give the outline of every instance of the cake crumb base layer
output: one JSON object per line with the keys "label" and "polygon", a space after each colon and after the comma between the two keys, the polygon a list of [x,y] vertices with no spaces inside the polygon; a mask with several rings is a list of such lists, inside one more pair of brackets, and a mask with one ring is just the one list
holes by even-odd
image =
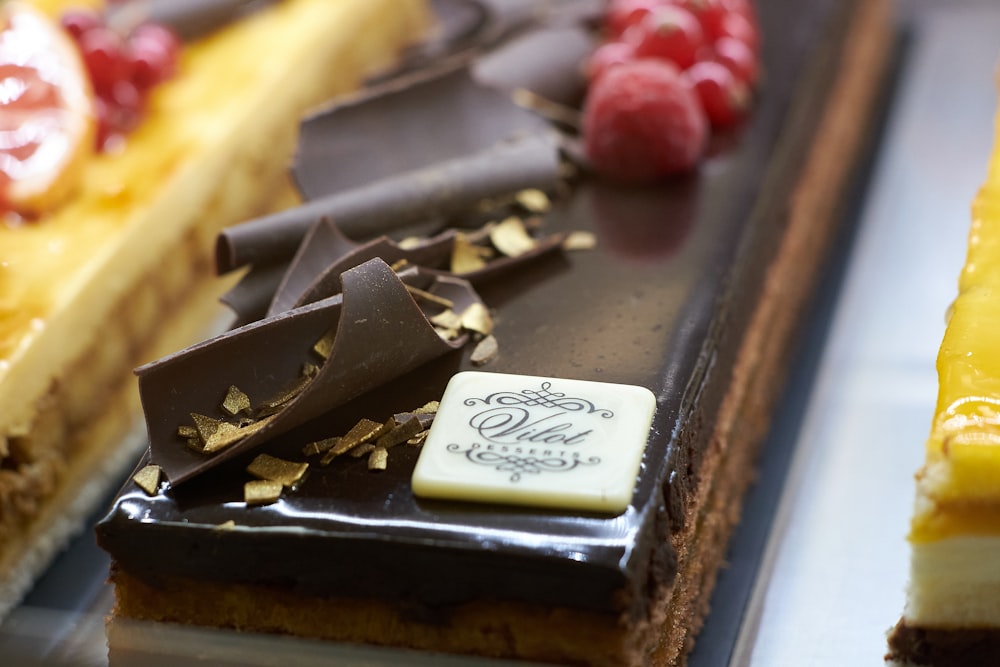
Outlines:
{"label": "cake crumb base layer", "polygon": [[[601,665],[644,664],[641,660],[624,663],[621,651],[623,629],[613,617],[573,609],[544,607],[507,601],[483,600],[439,610],[434,622],[416,622],[410,617],[419,612],[407,609],[404,603],[370,599],[327,597],[305,597],[283,587],[246,584],[225,584],[173,577],[146,582],[113,566],[111,578],[116,590],[115,617],[204,626],[254,632],[292,634],[301,637],[504,658],[528,657],[536,661],[581,664],[569,656],[590,655],[590,664]],[[110,655],[114,658],[116,646],[110,642]]]}
{"label": "cake crumb base layer", "polygon": [[936,667],[965,667],[973,665],[988,665],[995,664],[1000,653],[1000,628],[932,628],[914,627],[901,620],[890,633],[890,644],[893,650],[885,658],[899,667],[925,665]]}

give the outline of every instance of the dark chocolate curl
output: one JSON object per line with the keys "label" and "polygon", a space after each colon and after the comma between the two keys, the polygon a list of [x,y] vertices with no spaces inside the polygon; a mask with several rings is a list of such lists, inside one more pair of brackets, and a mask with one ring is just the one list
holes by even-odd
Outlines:
{"label": "dark chocolate curl", "polygon": [[226,272],[247,264],[258,266],[286,261],[293,256],[309,228],[322,218],[330,218],[347,235],[353,237],[370,237],[436,216],[450,216],[469,210],[482,200],[509,195],[530,187],[552,191],[560,183],[560,165],[558,149],[552,134],[524,136],[495,146],[487,150],[312,201],[295,208],[228,228],[219,235],[217,246],[217,261],[220,272]]}
{"label": "dark chocolate curl", "polygon": [[390,264],[406,259],[408,264],[425,268],[437,268],[449,260],[454,243],[455,232],[449,231],[429,239],[413,249],[405,250],[386,237],[380,237],[364,244],[355,243],[342,234],[336,225],[324,218],[310,230],[273,296],[267,315],[273,315],[292,308],[329,297],[340,290],[340,275],[345,271],[364,262],[377,257]]}
{"label": "dark chocolate curl", "polygon": [[[385,262],[374,259],[342,274],[343,293],[263,321],[244,326],[137,369],[139,387],[149,435],[151,460],[162,468],[172,485],[177,485],[322,414],[441,355],[461,348],[467,337],[445,342],[437,333],[402,281]],[[177,435],[178,426],[191,422],[190,413],[216,414],[230,384],[241,388],[257,406],[279,395],[300,381],[300,371],[306,363],[318,363],[312,345],[336,328],[331,354],[306,388],[286,405],[264,427],[213,456],[194,452]],[[461,310],[480,300],[467,282],[452,278],[422,275],[412,270],[406,277],[407,282],[455,302],[455,307]]]}

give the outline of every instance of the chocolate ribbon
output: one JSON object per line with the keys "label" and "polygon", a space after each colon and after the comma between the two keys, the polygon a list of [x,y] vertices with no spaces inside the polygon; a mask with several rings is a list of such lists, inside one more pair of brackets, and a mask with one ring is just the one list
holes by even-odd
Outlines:
{"label": "chocolate ribbon", "polygon": [[[406,287],[403,280],[453,302],[458,313],[480,299],[465,280],[441,276],[428,276],[415,269],[400,277],[381,259],[373,259],[342,273],[343,292],[234,330],[137,369],[139,388],[150,440],[150,460],[161,467],[172,485],[177,485],[322,414],[437,357],[461,348],[466,342],[465,335],[451,341],[442,340]],[[314,378],[263,427],[218,453],[205,455],[186,446],[177,428],[192,421],[191,414],[220,415],[219,407],[231,384],[247,392],[255,406],[270,400],[300,381],[303,365],[320,362],[312,346],[335,328],[332,350]]]}
{"label": "chocolate ribbon", "polygon": [[550,136],[530,135],[473,154],[310,201],[298,207],[227,228],[217,239],[216,255],[218,270],[224,273],[248,264],[260,266],[286,261],[294,255],[308,229],[324,217],[332,220],[350,237],[369,237],[435,217],[454,215],[470,210],[483,200],[512,194],[527,188],[554,190],[561,178],[558,148]]}

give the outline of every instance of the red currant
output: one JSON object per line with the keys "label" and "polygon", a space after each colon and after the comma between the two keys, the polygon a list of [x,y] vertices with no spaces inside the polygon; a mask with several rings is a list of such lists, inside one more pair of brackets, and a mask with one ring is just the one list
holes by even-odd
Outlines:
{"label": "red currant", "polygon": [[712,126],[719,129],[730,128],[742,121],[749,106],[749,90],[746,84],[733,76],[729,69],[717,62],[698,62],[683,74],[695,91]]}
{"label": "red currant", "polygon": [[61,25],[77,42],[83,34],[95,28],[103,26],[102,18],[97,12],[86,9],[73,9],[67,11],[61,15],[60,20]]}
{"label": "red currant", "polygon": [[82,34],[80,40],[80,48],[83,59],[90,74],[95,88],[99,94],[109,92],[116,81],[128,78],[129,72],[129,66],[123,53],[123,42],[117,33],[107,27],[99,26]]}
{"label": "red currant", "polygon": [[586,69],[586,74],[589,81],[594,82],[611,68],[635,59],[635,50],[633,45],[625,42],[607,42],[594,50],[587,62]]}
{"label": "red currant", "polygon": [[170,77],[174,72],[176,64],[177,52],[176,46],[156,33],[147,30],[141,33],[136,33],[129,37],[129,55],[132,71],[132,82],[142,90],[146,90]]}
{"label": "red currant", "polygon": [[697,55],[705,42],[704,35],[700,24],[692,13],[682,8],[674,6],[664,6],[649,14],[633,29],[638,31],[635,53],[638,58],[658,58],[672,62],[682,69],[690,67],[696,60]]}

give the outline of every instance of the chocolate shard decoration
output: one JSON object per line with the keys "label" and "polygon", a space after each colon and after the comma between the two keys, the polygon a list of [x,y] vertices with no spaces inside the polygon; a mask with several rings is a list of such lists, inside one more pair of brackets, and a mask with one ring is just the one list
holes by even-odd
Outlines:
{"label": "chocolate shard decoration", "polygon": [[[567,25],[556,27],[543,27],[520,35],[478,60],[472,67],[473,78],[484,85],[510,92],[520,89],[527,90],[544,99],[569,107],[579,107],[585,94],[587,82],[583,70],[583,65],[596,46],[594,33],[579,25]],[[544,61],[544,68],[538,65]]]}
{"label": "chocolate shard decoration", "polygon": [[482,199],[514,193],[527,188],[555,189],[562,179],[558,149],[553,136],[546,131],[495,144],[491,147],[416,170],[391,176],[333,194],[312,199],[304,205],[237,225],[223,231],[217,242],[216,259],[219,272],[226,272],[245,265],[264,266],[286,261],[293,256],[309,229],[321,219],[330,218],[349,237],[369,237],[431,218],[458,214],[473,208]]}
{"label": "chocolate shard decoration", "polygon": [[[299,149],[291,172],[304,199],[312,200],[485,151],[514,137],[550,134],[552,129],[546,120],[514,103],[508,93],[480,85],[466,67],[459,67],[419,79],[411,79],[338,104],[311,116],[301,123]],[[413,127],[424,128],[422,132],[412,132]],[[335,168],[347,164],[350,168]]]}
{"label": "chocolate shard decoration", "polygon": [[449,232],[427,239],[422,243],[410,249],[404,249],[390,239],[383,236],[365,244],[356,243],[345,236],[337,225],[324,218],[309,230],[276,290],[267,311],[269,315],[330,296],[340,290],[340,274],[352,267],[377,256],[392,265],[404,259],[409,264],[430,268],[436,268],[443,264],[453,245],[454,232]]}
{"label": "chocolate shard decoration", "polygon": [[477,0],[430,0],[436,21],[433,31],[424,41],[405,50],[395,68],[370,80],[368,85],[374,85],[416,72],[446,60],[466,60],[481,49],[483,44],[497,39],[498,27],[485,6]]}
{"label": "chocolate shard decoration", "polygon": [[[405,286],[403,280],[455,302],[462,310],[480,300],[467,282],[460,279],[422,274],[414,269],[397,276],[383,260],[373,259],[342,274],[343,293],[225,333],[136,370],[150,441],[150,458],[175,486],[324,413],[439,356],[463,347],[465,336],[453,342],[442,341]],[[312,345],[334,326],[337,331],[331,354],[308,385],[255,431],[211,456],[189,449],[177,440],[177,425],[189,422],[191,413],[214,412],[229,385],[241,386],[252,396],[273,396],[299,380],[302,366],[315,361]],[[211,424],[204,420],[204,429],[211,429]]]}
{"label": "chocolate shard decoration", "polygon": [[[430,274],[455,275],[445,268],[461,235],[448,231],[409,248],[404,248],[387,237],[376,238],[366,243],[356,243],[347,238],[334,223],[324,219],[311,229],[283,279],[274,271],[267,271],[273,278],[272,290],[277,290],[273,297],[265,290],[257,291],[254,303],[250,301],[251,291],[242,292],[242,281],[228,295],[241,291],[237,299],[223,298],[231,307],[238,300],[241,306],[237,310],[243,322],[252,321],[332,296],[340,290],[340,275],[350,268],[376,257],[393,264],[403,259]],[[523,262],[530,261],[561,248],[566,234],[553,234],[535,240],[533,249],[517,257],[496,257],[475,269],[458,276],[476,285],[491,280]],[[256,271],[251,271],[247,277],[257,275]],[[254,291],[261,285],[254,281]]]}

